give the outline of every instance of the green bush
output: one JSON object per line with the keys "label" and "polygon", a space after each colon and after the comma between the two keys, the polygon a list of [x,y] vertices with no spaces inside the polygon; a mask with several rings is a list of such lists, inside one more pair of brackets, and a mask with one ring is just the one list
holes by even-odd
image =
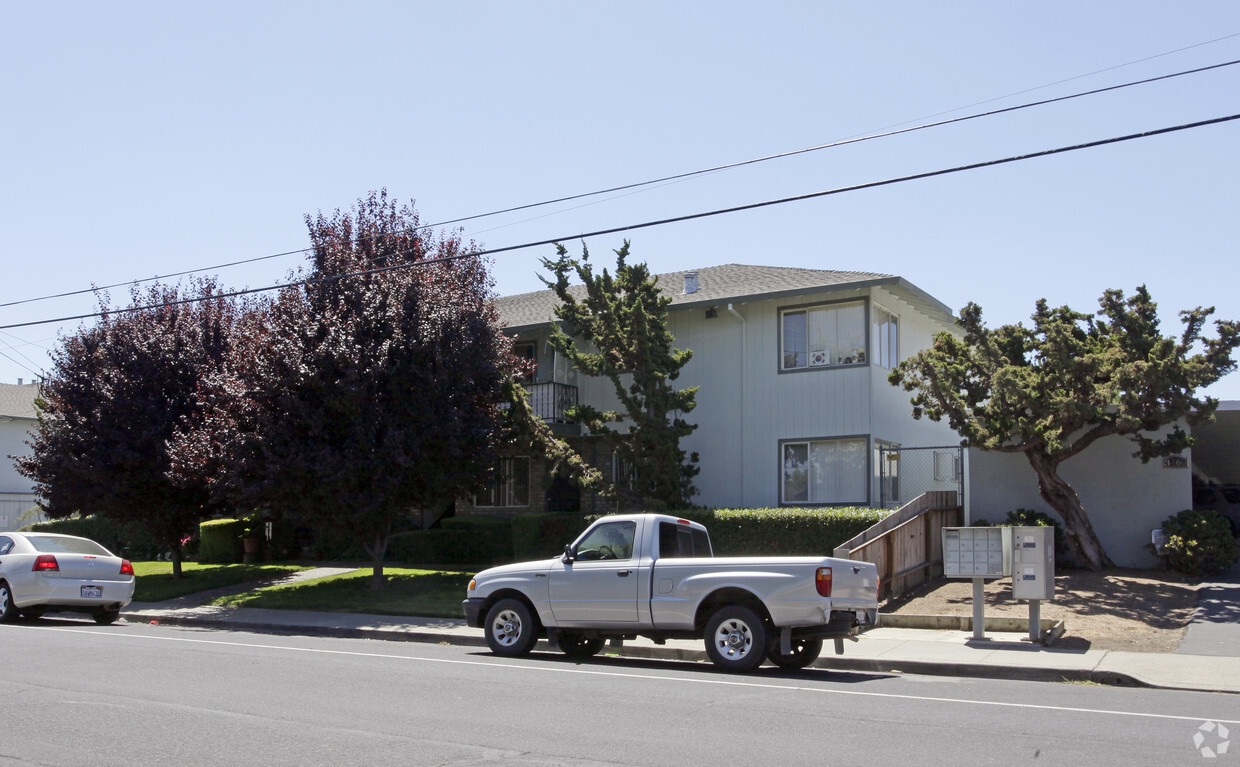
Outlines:
{"label": "green bush", "polygon": [[199,527],[198,562],[205,564],[231,564],[243,562],[244,551],[241,540],[244,523],[236,519],[216,519],[202,522]]}
{"label": "green bush", "polygon": [[1164,521],[1161,528],[1167,541],[1164,556],[1168,566],[1173,569],[1197,576],[1226,571],[1235,564],[1240,555],[1235,537],[1226,518],[1214,510],[1184,510]]}
{"label": "green bush", "polygon": [[412,564],[431,565],[480,565],[513,560],[513,521],[505,518],[466,517],[444,519],[438,529],[412,531],[395,534],[389,539],[388,559]]}
{"label": "green bush", "polygon": [[31,524],[23,529],[35,532],[56,533],[88,538],[97,542],[115,554],[136,561],[153,560],[167,548],[155,541],[145,527],[136,522],[119,522],[96,514],[84,517],[74,517]]}
{"label": "green bush", "polygon": [[513,556],[515,561],[523,561],[549,558],[561,555],[565,546],[573,541],[588,525],[592,520],[598,518],[576,513],[557,513],[553,512],[518,516],[512,520],[512,540]]}
{"label": "green bush", "polygon": [[[711,535],[712,547],[716,556],[800,555],[829,556],[835,548],[888,516],[889,510],[846,507],[842,508],[781,508],[740,510],[732,509],[713,510],[709,519],[694,519],[707,525]],[[685,517],[693,519],[696,515],[692,512]]]}

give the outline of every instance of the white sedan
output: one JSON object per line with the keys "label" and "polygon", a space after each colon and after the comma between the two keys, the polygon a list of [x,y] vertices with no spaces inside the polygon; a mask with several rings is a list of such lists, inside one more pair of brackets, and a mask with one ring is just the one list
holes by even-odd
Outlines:
{"label": "white sedan", "polygon": [[80,537],[47,533],[2,532],[0,536],[0,622],[11,621],[22,615],[36,619],[48,610],[91,613],[98,624],[110,624],[119,617],[120,610],[132,600],[135,586],[135,576],[131,561],[117,557],[96,542]]}

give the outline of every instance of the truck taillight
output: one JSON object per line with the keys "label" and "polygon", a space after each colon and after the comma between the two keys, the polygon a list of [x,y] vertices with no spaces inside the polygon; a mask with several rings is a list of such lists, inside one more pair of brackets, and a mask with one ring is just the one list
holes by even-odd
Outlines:
{"label": "truck taillight", "polygon": [[127,559],[123,559],[121,564],[120,573],[122,575],[135,575],[135,573],[131,562]]}
{"label": "truck taillight", "polygon": [[35,572],[59,572],[59,567],[55,556],[51,554],[43,554],[36,557],[32,569]]}
{"label": "truck taillight", "polygon": [[816,587],[819,594],[824,597],[830,597],[832,592],[832,568],[828,567],[817,568],[816,579]]}

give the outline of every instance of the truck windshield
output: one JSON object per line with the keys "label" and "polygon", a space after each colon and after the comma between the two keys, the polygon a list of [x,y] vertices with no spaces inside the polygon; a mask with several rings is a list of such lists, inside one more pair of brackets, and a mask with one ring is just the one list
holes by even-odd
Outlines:
{"label": "truck windshield", "polygon": [[660,558],[671,558],[708,557],[713,556],[708,534],[702,530],[669,522],[661,522],[659,532]]}

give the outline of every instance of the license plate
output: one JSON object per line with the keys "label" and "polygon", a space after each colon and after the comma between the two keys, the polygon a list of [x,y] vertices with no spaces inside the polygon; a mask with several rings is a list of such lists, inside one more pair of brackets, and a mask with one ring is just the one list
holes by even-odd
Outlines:
{"label": "license plate", "polygon": [[98,586],[83,585],[81,588],[81,598],[102,598],[102,587]]}

